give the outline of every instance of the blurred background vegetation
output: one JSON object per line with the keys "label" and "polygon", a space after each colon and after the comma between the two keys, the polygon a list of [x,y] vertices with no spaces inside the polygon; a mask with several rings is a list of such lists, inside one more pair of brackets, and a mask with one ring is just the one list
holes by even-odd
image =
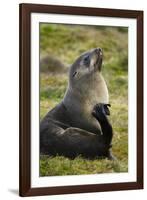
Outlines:
{"label": "blurred background vegetation", "polygon": [[40,156],[40,175],[43,176],[87,174],[118,172],[128,172],[128,28],[123,27],[93,26],[72,25],[50,24],[45,24],[41,23],[40,26],[40,121],[45,115],[45,114],[61,101],[64,95],[67,86],[68,78],[68,71],[69,67],[81,53],[96,47],[101,47],[104,53],[103,66],[103,75],[105,78],[109,90],[111,109],[111,114],[110,118],[114,131],[113,145],[112,149],[113,153],[117,159],[117,161],[101,160],[89,160],[78,157],[73,160],[59,156],[54,157]]}

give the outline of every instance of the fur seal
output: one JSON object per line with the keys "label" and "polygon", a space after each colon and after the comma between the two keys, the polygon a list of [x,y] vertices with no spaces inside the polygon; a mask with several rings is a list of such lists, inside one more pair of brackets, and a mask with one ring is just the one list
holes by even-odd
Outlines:
{"label": "fur seal", "polygon": [[109,114],[108,104],[109,100],[108,90],[104,79],[101,73],[102,63],[103,57],[103,53],[101,48],[96,48],[82,54],[75,62],[71,65],[69,73],[69,80],[67,89],[63,100],[44,117],[40,124],[40,153],[44,155],[62,155],[67,157],[74,158],[79,155],[87,158],[91,158],[98,157],[96,158],[106,157],[113,160],[113,157],[110,150],[113,133],[112,127],[108,120],[107,116],[105,116]]}

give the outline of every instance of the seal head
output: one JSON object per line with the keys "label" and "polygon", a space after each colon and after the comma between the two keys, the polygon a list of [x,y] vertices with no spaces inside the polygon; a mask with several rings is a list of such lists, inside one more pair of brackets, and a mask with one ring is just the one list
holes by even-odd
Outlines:
{"label": "seal head", "polygon": [[81,81],[85,81],[82,79],[86,79],[92,76],[95,72],[99,71],[100,73],[102,65],[102,60],[103,56],[102,49],[100,48],[95,48],[97,49],[93,49],[90,51],[86,52],[79,57],[72,65],[70,69],[70,82],[71,86],[73,83],[75,86],[75,83],[81,80]]}

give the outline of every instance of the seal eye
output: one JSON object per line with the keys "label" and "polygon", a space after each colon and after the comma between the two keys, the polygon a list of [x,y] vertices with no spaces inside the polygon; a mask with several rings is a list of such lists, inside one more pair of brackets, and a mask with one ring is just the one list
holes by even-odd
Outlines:
{"label": "seal eye", "polygon": [[84,59],[84,65],[89,65],[90,63],[90,57],[88,56],[87,55]]}

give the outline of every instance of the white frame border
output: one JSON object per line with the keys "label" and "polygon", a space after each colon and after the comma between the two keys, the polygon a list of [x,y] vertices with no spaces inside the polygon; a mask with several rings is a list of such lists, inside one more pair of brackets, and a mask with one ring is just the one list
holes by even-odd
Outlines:
{"label": "white frame border", "polygon": [[[136,37],[137,25],[136,19],[119,18],[111,17],[104,17],[82,16],[71,15],[57,14],[44,14],[32,13],[31,16],[31,188],[38,187],[63,186],[93,184],[114,183],[133,182],[137,181],[136,169],[137,163],[136,157],[137,153],[137,148],[136,144],[137,139],[136,122],[136,94],[137,82],[136,77],[137,65],[136,61],[137,53],[136,45],[137,47],[137,41]],[[129,79],[128,86],[128,124],[128,158],[129,156],[128,165],[128,173],[120,173],[84,175],[58,176],[43,177],[39,177],[39,106],[38,108],[39,102],[39,22],[48,23],[76,24],[87,25],[92,25],[113,26],[128,27],[129,32],[128,35],[128,56],[129,60],[128,67],[128,75]]]}

